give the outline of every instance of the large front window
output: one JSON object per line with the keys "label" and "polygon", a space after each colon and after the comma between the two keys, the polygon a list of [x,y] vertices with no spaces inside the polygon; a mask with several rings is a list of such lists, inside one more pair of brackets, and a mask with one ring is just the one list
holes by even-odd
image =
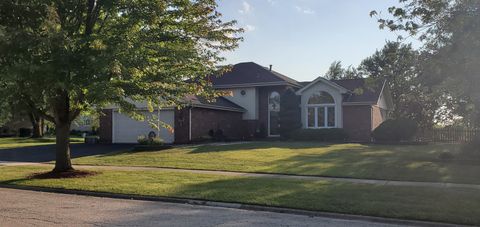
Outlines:
{"label": "large front window", "polygon": [[308,128],[329,128],[336,127],[335,112],[335,102],[333,98],[329,93],[322,91],[323,92],[314,93],[309,99],[307,105],[307,113],[306,124]]}

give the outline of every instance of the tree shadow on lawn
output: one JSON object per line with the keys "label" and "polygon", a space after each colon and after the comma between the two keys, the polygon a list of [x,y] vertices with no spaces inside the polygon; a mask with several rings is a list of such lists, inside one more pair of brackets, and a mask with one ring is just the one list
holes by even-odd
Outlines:
{"label": "tree shadow on lawn", "polygon": [[278,141],[274,142],[253,142],[236,144],[232,144],[210,145],[205,145],[195,146],[193,150],[189,152],[193,154],[215,152],[225,152],[240,151],[260,149],[269,149],[273,148],[290,149],[301,149],[314,148],[312,147],[319,148],[325,148],[336,144],[330,143],[306,142],[283,142]]}
{"label": "tree shadow on lawn", "polygon": [[[55,160],[55,145],[49,144],[51,145],[41,145],[25,147],[15,148],[6,149],[0,150],[0,161],[27,162],[47,162]],[[71,157],[76,158],[90,156],[115,152],[122,151],[130,149],[133,145],[119,144],[71,144]]]}
{"label": "tree shadow on lawn", "polygon": [[313,175],[324,176],[354,178],[409,181],[421,181],[463,183],[470,184],[480,184],[480,161],[467,163],[453,160],[446,162],[438,158],[438,154],[445,152],[445,149],[454,149],[453,147],[435,146],[394,146],[365,145],[351,149],[339,149],[324,153],[313,153],[301,154],[268,163],[265,172],[279,172],[291,174]]}

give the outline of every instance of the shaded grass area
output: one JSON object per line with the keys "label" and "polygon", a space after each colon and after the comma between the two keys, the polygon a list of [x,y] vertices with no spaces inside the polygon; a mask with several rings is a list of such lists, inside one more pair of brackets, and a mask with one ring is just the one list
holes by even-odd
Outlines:
{"label": "shaded grass area", "polygon": [[[344,144],[301,143],[291,142],[253,142],[255,143],[220,145],[210,145],[179,147],[167,150],[152,152],[123,152],[79,158],[74,160],[74,164],[166,167],[196,169],[250,172],[278,173],[340,177],[413,181],[423,181],[480,184],[480,159],[473,159],[467,154],[461,152],[458,145],[447,144],[441,145],[414,145],[408,146]],[[456,159],[450,160],[441,160],[442,153],[450,153]]]}
{"label": "shaded grass area", "polygon": [[[38,146],[55,144],[55,137],[33,138],[9,137],[6,137],[8,138],[0,138],[0,150],[3,149],[8,149],[26,147]],[[72,143],[78,143],[83,142],[83,138],[77,137],[71,137],[70,139]]]}
{"label": "shaded grass area", "polygon": [[409,219],[424,220],[476,225],[480,224],[480,195],[479,190],[467,189],[444,189],[417,187],[379,186],[362,184],[342,183],[337,182],[238,177],[216,175],[155,171],[95,171],[100,174],[86,178],[62,179],[30,179],[29,176],[36,172],[49,171],[46,167],[19,166],[17,167],[0,167],[0,184],[33,186],[91,191],[141,195],[177,197],[273,206],[319,211]]}

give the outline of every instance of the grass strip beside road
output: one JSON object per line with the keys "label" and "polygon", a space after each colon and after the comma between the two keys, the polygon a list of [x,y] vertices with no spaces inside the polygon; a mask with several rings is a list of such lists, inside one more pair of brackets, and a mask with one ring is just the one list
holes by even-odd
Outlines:
{"label": "grass strip beside road", "polygon": [[440,189],[425,187],[414,187],[384,186],[323,181],[224,176],[209,174],[202,174],[171,172],[145,171],[124,171],[102,170],[98,175],[86,178],[68,179],[28,179],[30,174],[51,170],[47,167],[17,166],[13,167],[0,167],[0,184],[54,188],[137,195],[175,197],[228,202],[232,202],[330,212],[363,215],[465,224],[480,225],[480,191],[472,189]]}

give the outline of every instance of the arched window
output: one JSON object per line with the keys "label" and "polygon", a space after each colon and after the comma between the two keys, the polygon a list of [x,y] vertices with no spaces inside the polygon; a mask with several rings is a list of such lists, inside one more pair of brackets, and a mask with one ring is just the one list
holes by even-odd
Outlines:
{"label": "arched window", "polygon": [[329,93],[324,91],[320,91],[311,95],[308,100],[307,105],[307,121],[306,123],[308,128],[331,128],[336,127],[335,111],[335,101],[333,97]]}
{"label": "arched window", "polygon": [[270,93],[268,100],[268,110],[269,114],[268,123],[268,135],[271,136],[278,136],[279,134],[279,126],[280,128],[279,122],[280,102],[280,94],[275,91]]}
{"label": "arched window", "polygon": [[335,103],[333,98],[329,93],[322,91],[321,92],[315,93],[309,98],[308,103],[309,104],[315,105],[316,104],[333,104]]}

